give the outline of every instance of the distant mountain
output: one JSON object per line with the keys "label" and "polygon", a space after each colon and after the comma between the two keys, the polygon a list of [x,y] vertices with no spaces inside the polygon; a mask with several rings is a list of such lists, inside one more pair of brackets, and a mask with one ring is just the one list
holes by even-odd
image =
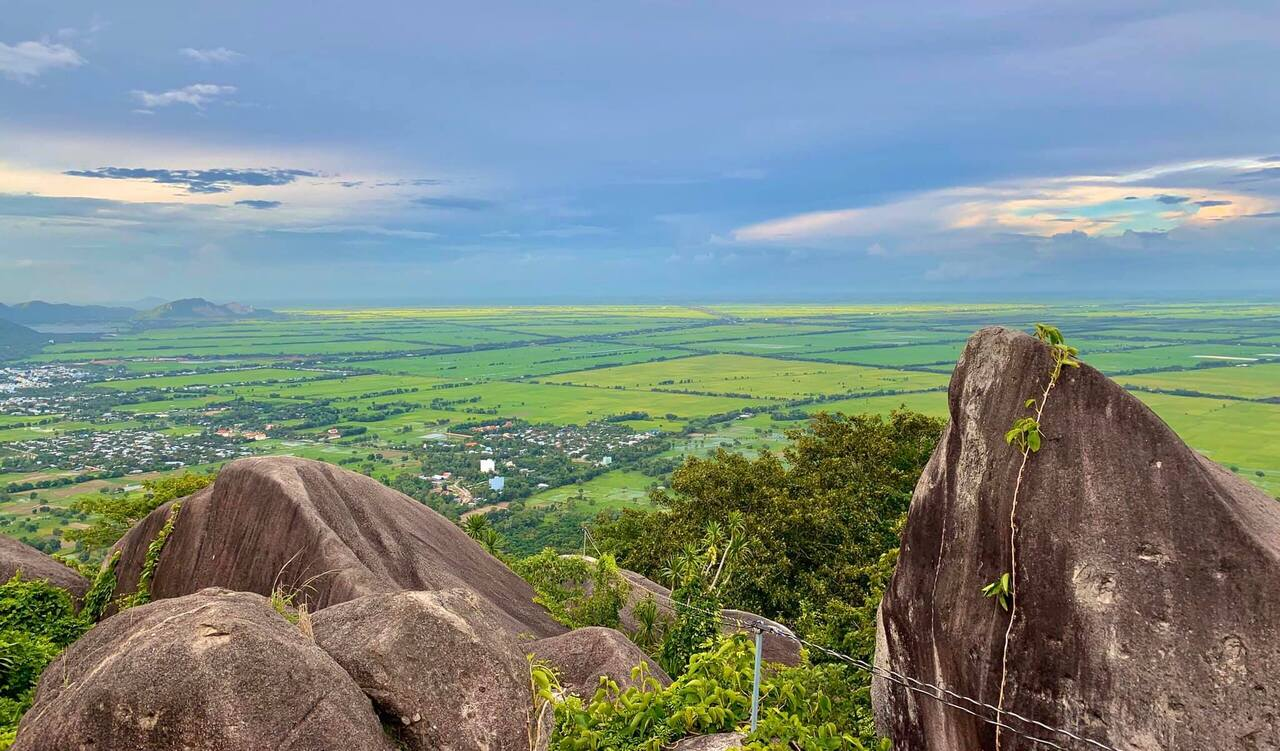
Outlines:
{"label": "distant mountain", "polygon": [[268,310],[258,310],[250,306],[234,302],[218,304],[202,298],[187,298],[163,304],[136,315],[135,320],[144,323],[152,323],[174,321],[212,321],[233,319],[274,317],[276,315]]}
{"label": "distant mountain", "polygon": [[137,311],[131,308],[94,305],[77,305],[61,303],[52,303],[36,300],[10,306],[0,303],[0,318],[10,322],[24,325],[61,324],[78,324],[119,321],[127,321],[136,315]]}
{"label": "distant mountain", "polygon": [[165,298],[156,297],[152,296],[136,300],[126,301],[118,301],[118,304],[141,311],[153,308],[166,302]]}
{"label": "distant mountain", "polygon": [[20,358],[39,351],[44,344],[48,342],[49,337],[26,327],[0,318],[0,361]]}

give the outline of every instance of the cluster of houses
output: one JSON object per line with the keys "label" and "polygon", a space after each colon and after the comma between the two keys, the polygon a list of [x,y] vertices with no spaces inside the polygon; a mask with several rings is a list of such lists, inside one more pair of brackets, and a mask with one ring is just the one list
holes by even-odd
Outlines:
{"label": "cluster of houses", "polygon": [[13,393],[20,390],[33,389],[42,389],[69,383],[76,383],[92,380],[92,376],[85,371],[76,368],[60,365],[43,365],[27,367],[0,367],[0,393]]}
{"label": "cluster of houses", "polygon": [[268,432],[276,426],[269,424],[264,426],[264,430],[243,430],[236,428],[225,427],[219,428],[214,431],[215,435],[225,438],[240,438],[251,441],[261,441],[266,440],[270,437]]}
{"label": "cluster of houses", "polygon": [[64,414],[78,403],[94,401],[96,394],[58,389],[50,394],[49,389],[70,384],[77,384],[93,380],[93,375],[67,366],[10,367],[0,368],[0,415],[37,417]]}
{"label": "cluster of houses", "polygon": [[99,432],[81,431],[16,442],[9,446],[15,453],[29,469],[55,469],[88,473],[119,472],[129,474],[172,469],[227,460],[253,453],[242,441],[230,441],[212,434],[181,436],[146,430],[118,430]]}
{"label": "cluster of houses", "polygon": [[[570,425],[561,427],[540,425],[517,425],[509,421],[501,424],[487,425],[472,429],[472,434],[484,434],[494,442],[498,440],[522,442],[530,445],[558,451],[574,461],[588,463],[594,462],[606,467],[612,463],[612,454],[622,449],[639,446],[657,437],[657,431],[637,432],[611,423],[591,423],[585,426]],[[466,444],[479,446],[480,450],[486,453],[492,453],[492,448],[478,443]]]}

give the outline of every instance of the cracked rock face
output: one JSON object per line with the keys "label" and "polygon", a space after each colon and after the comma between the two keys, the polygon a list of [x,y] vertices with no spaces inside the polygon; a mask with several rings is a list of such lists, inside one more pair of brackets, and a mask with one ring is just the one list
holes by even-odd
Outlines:
{"label": "cracked rock face", "polygon": [[14,751],[63,751],[70,749],[241,751],[252,749],[288,749],[292,751],[321,751],[334,748],[334,739],[341,739],[341,748],[356,751],[394,751],[368,698],[338,664],[256,594],[209,589],[199,593],[132,608],[92,628],[43,673],[33,705],[22,720]]}
{"label": "cracked rock face", "polygon": [[334,658],[368,696],[403,747],[414,751],[500,751],[529,748],[528,720],[532,703],[529,667],[518,642],[502,633],[492,607],[468,590],[454,590],[370,595],[327,608],[314,616],[313,626],[317,644]]}
{"label": "cracked rock face", "polygon": [[[1043,447],[1028,460],[1018,492],[1014,619],[979,590],[1011,569],[1010,520],[1021,455],[1003,436],[1016,419],[1030,415],[1024,401],[1041,395],[1053,364],[1046,346],[1024,334],[991,327],[972,336],[955,370],[949,391],[950,424],[915,490],[897,569],[882,602],[878,665],[994,705],[1004,683],[1004,709],[1124,750],[1280,748],[1280,503],[1190,449],[1147,407],[1089,366],[1064,369],[1042,416]],[[995,727],[880,678],[873,689],[879,723],[898,751],[996,749]],[[999,748],[1008,751],[1040,747],[1003,731]],[[1048,741],[1070,741],[1006,716],[1006,722]],[[1007,666],[1001,659],[1009,629]]]}

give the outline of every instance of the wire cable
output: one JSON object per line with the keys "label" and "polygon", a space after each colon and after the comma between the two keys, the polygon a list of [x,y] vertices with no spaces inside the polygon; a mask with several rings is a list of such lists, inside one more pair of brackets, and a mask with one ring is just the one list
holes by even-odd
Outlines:
{"label": "wire cable", "polygon": [[[1002,721],[1003,717],[1010,717],[1048,732],[1062,735],[1074,741],[1105,751],[1120,751],[1115,748],[1065,729],[1049,725],[1013,712],[886,668],[879,667],[860,659],[843,654],[801,638],[789,630],[762,619],[750,621],[681,602],[662,592],[646,590],[675,607],[686,608],[714,617],[722,624],[745,630],[757,630],[790,640],[849,664],[863,671],[890,681],[909,690],[971,715],[985,722],[1036,743],[1059,749],[1064,748],[1055,742],[1031,735]],[[988,717],[964,706],[958,705],[946,696],[997,713],[995,718]]]}

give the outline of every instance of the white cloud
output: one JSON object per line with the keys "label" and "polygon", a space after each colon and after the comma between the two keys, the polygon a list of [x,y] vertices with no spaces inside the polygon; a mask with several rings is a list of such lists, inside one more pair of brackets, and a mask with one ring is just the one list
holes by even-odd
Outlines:
{"label": "white cloud", "polygon": [[175,104],[187,104],[199,109],[220,96],[235,93],[237,89],[233,86],[209,84],[194,84],[183,88],[157,93],[140,90],[135,90],[131,93],[139,102],[147,108],[163,107]]}
{"label": "white cloud", "polygon": [[223,47],[208,49],[184,48],[178,51],[183,56],[200,63],[207,64],[225,64],[235,62],[245,57],[242,53]]}
{"label": "white cloud", "polygon": [[870,243],[869,254],[883,254],[882,240],[903,237],[941,237],[945,235],[1006,233],[1044,238],[1075,231],[1090,236],[1119,236],[1129,232],[1162,232],[1255,216],[1280,206],[1280,197],[1242,192],[1235,184],[1251,176],[1267,176],[1271,173],[1265,158],[1239,158],[1168,164],[1119,175],[1070,175],[947,188],[916,193],[883,203],[855,208],[799,213],[738,228],[731,233],[734,241],[750,243],[820,243],[862,238]]}
{"label": "white cloud", "polygon": [[339,225],[328,225],[302,226],[290,226],[274,227],[276,231],[288,233],[303,234],[363,234],[408,239],[416,239],[423,240],[439,238],[439,234],[427,231],[370,225],[357,225],[353,224]]}
{"label": "white cloud", "polygon": [[540,237],[548,237],[562,239],[581,237],[602,236],[613,234],[611,229],[603,227],[588,225],[572,225],[564,227],[545,229],[536,231],[531,234]]}
{"label": "white cloud", "polygon": [[73,49],[65,45],[41,41],[24,41],[13,46],[0,42],[0,74],[22,83],[28,83],[46,71],[58,68],[73,68],[84,64],[85,60]]}

